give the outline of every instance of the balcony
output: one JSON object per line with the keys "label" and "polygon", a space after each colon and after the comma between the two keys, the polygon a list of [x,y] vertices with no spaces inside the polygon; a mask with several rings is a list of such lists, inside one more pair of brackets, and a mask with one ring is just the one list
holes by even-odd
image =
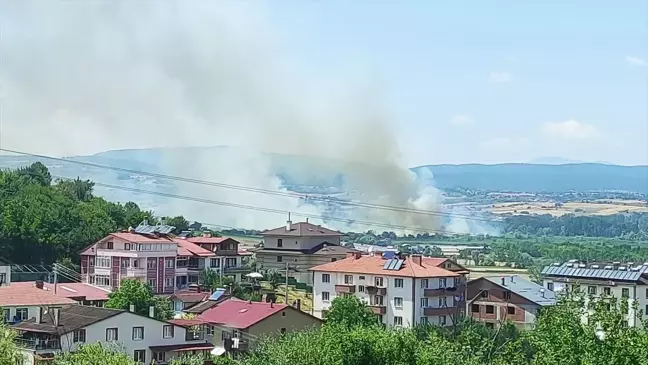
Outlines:
{"label": "balcony", "polygon": [[450,315],[457,314],[458,312],[458,307],[439,307],[435,308],[431,307],[425,307],[427,308],[423,308],[423,312],[424,316],[429,316]]}
{"label": "balcony", "polygon": [[347,284],[343,285],[335,285],[335,292],[339,294],[343,294],[345,293],[352,294],[356,292],[356,286],[354,285]]}
{"label": "balcony", "polygon": [[367,286],[366,289],[367,294],[371,295],[375,295],[386,296],[387,294],[387,289],[383,287],[369,286]]}
{"label": "balcony", "polygon": [[382,315],[386,314],[386,306],[378,305],[370,305],[369,308],[374,314],[378,315]]}
{"label": "balcony", "polygon": [[465,286],[461,285],[458,287],[453,287],[433,289],[424,289],[424,297],[434,297],[450,295],[462,295],[465,290]]}
{"label": "balcony", "polygon": [[30,339],[22,338],[16,338],[15,341],[16,344],[19,348],[33,350],[61,350],[60,339],[40,339],[34,338]]}

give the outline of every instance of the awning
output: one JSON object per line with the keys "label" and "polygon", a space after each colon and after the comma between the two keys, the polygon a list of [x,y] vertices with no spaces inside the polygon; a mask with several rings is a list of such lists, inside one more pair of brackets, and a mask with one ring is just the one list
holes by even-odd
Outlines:
{"label": "awning", "polygon": [[157,352],[175,352],[196,351],[206,350],[210,351],[214,349],[214,345],[207,343],[197,343],[193,344],[189,343],[187,344],[169,345],[151,346],[148,348],[152,351]]}

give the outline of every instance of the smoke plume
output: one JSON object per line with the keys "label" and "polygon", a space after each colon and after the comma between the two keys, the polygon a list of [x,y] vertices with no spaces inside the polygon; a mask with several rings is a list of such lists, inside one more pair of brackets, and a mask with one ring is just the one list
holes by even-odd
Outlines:
{"label": "smoke plume", "polygon": [[[291,47],[268,23],[262,3],[233,1],[52,1],[3,1],[0,10],[2,65],[2,146],[32,152],[59,155],[89,154],[111,149],[174,146],[237,146],[224,152],[191,155],[191,159],[170,152],[165,156],[162,167],[165,172],[225,183],[281,191],[281,183],[272,171],[266,152],[342,161],[346,198],[376,204],[440,211],[440,193],[407,170],[391,127],[395,123],[382,105],[380,85],[371,74],[351,80],[305,65],[289,57]],[[275,214],[170,199],[167,206],[157,208],[165,214],[182,214],[191,219],[245,228],[271,228],[282,224],[286,217]],[[302,213],[321,214],[321,209],[293,198],[237,191],[176,182],[178,194]],[[355,208],[344,212],[351,219],[435,230],[443,226],[440,217],[376,209]],[[296,179],[318,179],[318,169],[304,169]],[[348,228],[346,223],[327,222],[337,228]],[[384,229],[354,224],[353,228]]]}

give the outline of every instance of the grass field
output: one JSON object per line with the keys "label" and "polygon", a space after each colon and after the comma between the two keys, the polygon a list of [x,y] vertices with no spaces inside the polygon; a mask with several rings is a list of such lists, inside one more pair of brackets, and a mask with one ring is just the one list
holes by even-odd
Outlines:
{"label": "grass field", "polygon": [[[288,286],[288,304],[292,305],[297,299],[301,299],[301,310],[308,313],[311,313],[312,307],[312,296],[304,291],[302,290],[298,290],[291,286]],[[280,285],[275,291],[277,299],[277,303],[285,303],[285,285]],[[267,282],[261,282],[263,289],[270,291],[271,289]]]}
{"label": "grass field", "polygon": [[470,270],[470,280],[475,279],[486,276],[505,276],[518,275],[523,277],[528,280],[532,280],[531,279],[527,269],[519,269],[503,267],[495,267],[489,266],[487,267],[479,266],[466,267]]}
{"label": "grass field", "polygon": [[566,214],[587,215],[611,215],[626,212],[639,212],[644,213],[648,212],[648,207],[644,201],[638,201],[601,200],[592,202],[569,202],[557,207],[554,202],[516,202],[497,204],[484,209],[494,214],[550,214],[554,216],[561,216]]}

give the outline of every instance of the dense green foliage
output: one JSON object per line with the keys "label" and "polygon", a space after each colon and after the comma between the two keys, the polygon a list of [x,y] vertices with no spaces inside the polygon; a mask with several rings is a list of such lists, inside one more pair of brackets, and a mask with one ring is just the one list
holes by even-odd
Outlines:
{"label": "dense green foliage", "polygon": [[0,365],[13,365],[22,363],[23,356],[18,349],[14,342],[16,335],[17,334],[1,321],[0,322]]}
{"label": "dense green foliage", "polygon": [[[119,344],[97,343],[85,345],[75,352],[68,352],[57,355],[54,361],[53,365],[141,365],[142,363],[134,361],[131,355],[127,354]],[[196,355],[185,355],[179,358],[173,359],[169,362],[169,365],[200,365],[204,364],[204,360],[202,356]]]}
{"label": "dense green foliage", "polygon": [[105,303],[106,308],[122,309],[129,310],[130,305],[134,305],[136,313],[146,316],[149,316],[149,307],[154,307],[154,314],[157,319],[166,320],[171,319],[173,315],[170,302],[166,298],[154,295],[152,289],[146,284],[134,279],[123,279],[119,288],[109,294],[109,300]]}
{"label": "dense green foliage", "polygon": [[548,215],[517,215],[506,217],[503,224],[504,232],[516,235],[555,236],[613,237],[618,237],[630,240],[648,240],[648,213],[631,213],[629,214],[619,214],[604,216],[584,216],[566,215],[555,217]]}
{"label": "dense green foliage", "polygon": [[[558,306],[543,309],[538,318],[535,328],[530,330],[519,330],[507,323],[501,323],[500,329],[490,329],[469,320],[463,321],[456,331],[428,326],[406,329],[387,328],[374,322],[358,322],[352,327],[346,319],[329,318],[322,329],[288,335],[261,343],[249,356],[236,360],[227,358],[217,359],[218,365],[327,365],[331,364],[352,365],[370,364],[375,365],[427,365],[431,364],[448,365],[551,365],[648,364],[648,353],[644,350],[648,340],[648,330],[636,328],[629,328],[623,324],[622,309],[616,306],[592,305],[593,315],[587,324],[581,323],[581,316],[584,312],[583,300],[563,300]],[[350,301],[338,301],[333,306],[343,306],[352,313],[362,309],[360,304],[356,303],[355,308],[348,308]]]}

